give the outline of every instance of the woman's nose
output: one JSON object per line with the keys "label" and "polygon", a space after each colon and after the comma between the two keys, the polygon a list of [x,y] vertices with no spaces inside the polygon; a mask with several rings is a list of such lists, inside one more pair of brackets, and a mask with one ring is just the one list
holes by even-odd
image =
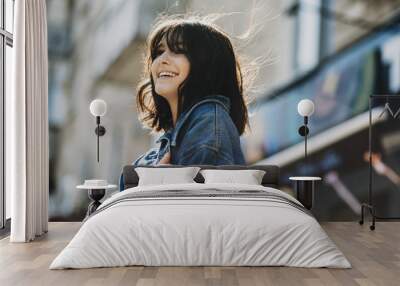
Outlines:
{"label": "woman's nose", "polygon": [[161,63],[168,64],[169,64],[169,59],[170,61],[169,57],[169,53],[166,51],[160,56],[161,58]]}

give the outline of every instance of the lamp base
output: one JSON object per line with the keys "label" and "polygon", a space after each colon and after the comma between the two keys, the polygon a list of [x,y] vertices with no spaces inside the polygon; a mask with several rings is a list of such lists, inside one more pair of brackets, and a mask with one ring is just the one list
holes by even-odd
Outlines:
{"label": "lamp base", "polygon": [[96,127],[95,131],[96,135],[101,136],[103,136],[106,132],[106,130],[104,126],[100,125],[97,127]]}
{"label": "lamp base", "polygon": [[302,136],[304,137],[305,136],[309,134],[309,129],[306,125],[302,125],[298,130],[298,133]]}

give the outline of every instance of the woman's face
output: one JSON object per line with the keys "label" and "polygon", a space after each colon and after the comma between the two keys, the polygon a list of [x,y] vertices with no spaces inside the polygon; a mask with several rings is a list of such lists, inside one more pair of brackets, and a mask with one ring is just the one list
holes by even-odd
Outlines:
{"label": "woman's face", "polygon": [[151,67],[151,71],[155,87],[156,93],[165,98],[169,101],[177,99],[178,93],[178,88],[182,82],[186,79],[189,73],[190,69],[190,63],[187,57],[183,54],[177,54],[173,52],[169,49],[164,37],[158,48],[157,52],[156,57],[153,61]]}

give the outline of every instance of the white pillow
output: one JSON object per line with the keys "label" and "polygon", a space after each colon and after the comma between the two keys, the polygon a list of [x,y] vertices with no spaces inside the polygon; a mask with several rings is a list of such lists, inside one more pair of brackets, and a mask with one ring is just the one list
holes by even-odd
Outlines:
{"label": "white pillow", "polygon": [[197,167],[193,167],[171,168],[154,168],[138,167],[134,169],[138,175],[139,179],[138,186],[153,185],[175,184],[190,183],[195,183],[194,179],[201,168]]}
{"label": "white pillow", "polygon": [[261,185],[263,177],[266,172],[262,170],[225,170],[208,169],[200,171],[200,172],[204,178],[206,183],[231,183],[242,184]]}

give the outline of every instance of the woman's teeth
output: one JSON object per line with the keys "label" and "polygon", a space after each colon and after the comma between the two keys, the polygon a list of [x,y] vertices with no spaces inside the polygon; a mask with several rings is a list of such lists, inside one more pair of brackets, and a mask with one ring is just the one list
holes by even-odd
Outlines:
{"label": "woman's teeth", "polygon": [[178,74],[176,74],[172,72],[160,72],[159,75],[159,77],[173,77],[177,75]]}

